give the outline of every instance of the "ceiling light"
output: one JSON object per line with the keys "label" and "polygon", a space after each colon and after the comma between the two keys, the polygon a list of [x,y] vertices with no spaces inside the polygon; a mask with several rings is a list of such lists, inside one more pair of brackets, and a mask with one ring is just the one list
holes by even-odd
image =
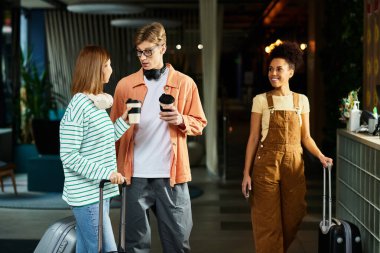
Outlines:
{"label": "ceiling light", "polygon": [[181,25],[180,21],[165,19],[144,18],[120,18],[122,19],[117,19],[111,20],[111,25],[114,26],[119,27],[123,27],[138,28],[143,26],[154,22],[158,22],[162,24],[165,28],[172,28],[177,27]]}
{"label": "ceiling light", "polygon": [[86,2],[84,3],[77,3],[71,4],[67,6],[67,10],[73,12],[77,13],[98,14],[134,14],[144,12],[145,8],[139,5],[128,4],[122,3],[108,3],[94,2],[92,3]]}
{"label": "ceiling light", "polygon": [[20,6],[27,9],[33,9],[37,8],[39,9],[52,8],[56,7],[54,5],[54,3],[48,1],[40,0],[32,0],[34,1],[28,0],[21,0],[20,2]]}
{"label": "ceiling light", "polygon": [[305,50],[307,48],[307,44],[303,43],[301,45],[300,43],[300,48],[301,50]]}

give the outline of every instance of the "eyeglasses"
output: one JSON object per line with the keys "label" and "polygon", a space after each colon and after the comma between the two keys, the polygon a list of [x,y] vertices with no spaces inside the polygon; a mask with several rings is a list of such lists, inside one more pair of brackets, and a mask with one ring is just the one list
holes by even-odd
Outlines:
{"label": "eyeglasses", "polygon": [[151,49],[140,50],[136,49],[136,51],[137,57],[141,57],[143,53],[145,55],[143,56],[150,57],[151,57],[153,53],[154,49],[162,45],[157,45],[150,48]]}

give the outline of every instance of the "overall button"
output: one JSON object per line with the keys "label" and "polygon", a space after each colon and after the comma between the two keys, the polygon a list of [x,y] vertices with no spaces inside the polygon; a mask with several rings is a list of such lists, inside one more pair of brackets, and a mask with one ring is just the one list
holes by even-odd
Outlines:
{"label": "overall button", "polygon": [[260,155],[259,157],[258,155],[258,159],[261,159]]}

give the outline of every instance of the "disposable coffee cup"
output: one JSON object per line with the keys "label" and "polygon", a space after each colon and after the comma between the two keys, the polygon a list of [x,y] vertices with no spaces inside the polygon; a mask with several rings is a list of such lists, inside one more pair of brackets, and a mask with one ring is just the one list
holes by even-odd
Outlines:
{"label": "disposable coffee cup", "polygon": [[164,112],[171,111],[170,107],[174,104],[175,98],[169,94],[167,94],[163,93],[160,97],[159,99],[160,105],[160,110]]}
{"label": "disposable coffee cup", "polygon": [[138,100],[128,99],[126,103],[128,108],[129,107],[131,108],[128,113],[128,117],[130,125],[131,124],[138,124],[140,123],[141,109],[141,102]]}
{"label": "disposable coffee cup", "polygon": [[377,119],[370,119],[372,118],[368,119],[368,131],[369,133],[373,133],[375,131],[376,125],[378,121]]}

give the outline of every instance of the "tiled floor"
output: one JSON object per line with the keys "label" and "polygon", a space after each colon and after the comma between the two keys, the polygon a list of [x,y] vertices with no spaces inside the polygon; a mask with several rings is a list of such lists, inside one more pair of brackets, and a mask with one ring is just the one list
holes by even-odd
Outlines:
{"label": "tiled floor", "polygon": [[[232,131],[227,136],[227,162],[226,181],[222,181],[208,173],[204,167],[192,168],[193,181],[191,184],[202,189],[204,194],[192,201],[192,206],[194,226],[191,236],[191,246],[194,253],[254,253],[248,202],[242,196],[240,192],[241,178],[244,161],[245,147],[249,129],[249,111],[240,107],[231,114],[235,118],[228,118]],[[72,214],[69,210],[40,210],[12,209],[0,208],[0,253],[11,253],[2,251],[1,239],[20,239],[39,240],[49,225],[62,218]],[[318,225],[322,213],[321,203],[322,190],[321,181],[321,171],[318,166],[314,168],[306,163],[308,213],[303,222],[295,240],[287,253],[317,253]],[[159,241],[154,218],[152,218],[152,253],[162,252]],[[118,229],[119,215],[119,209],[110,209],[115,233]],[[219,150],[220,155],[223,156],[223,151]],[[20,253],[27,253],[32,251],[19,252]]]}
{"label": "tiled floor", "polygon": [[[202,189],[205,193],[192,201],[194,225],[191,240],[192,252],[197,253],[254,253],[248,203],[242,197],[240,193],[240,181],[236,180],[223,183],[208,174],[205,168],[193,168],[193,174],[194,180],[191,184]],[[0,208],[0,239],[23,239],[36,240],[40,239],[47,227],[58,219],[71,215],[70,210],[46,210],[14,209]],[[314,212],[306,216],[296,239],[288,252],[291,253],[312,253],[317,252],[317,228],[319,219],[319,215]],[[311,205],[309,210],[318,209],[318,206],[312,206],[315,201],[314,195],[318,195],[314,189],[319,186],[319,182],[308,182],[309,189],[308,200]],[[152,252],[162,252],[160,246],[154,219],[152,221],[153,229]],[[117,231],[117,226],[119,219],[119,209],[112,209],[111,214],[114,226],[114,231]],[[13,189],[9,188],[5,191],[10,191]]]}

